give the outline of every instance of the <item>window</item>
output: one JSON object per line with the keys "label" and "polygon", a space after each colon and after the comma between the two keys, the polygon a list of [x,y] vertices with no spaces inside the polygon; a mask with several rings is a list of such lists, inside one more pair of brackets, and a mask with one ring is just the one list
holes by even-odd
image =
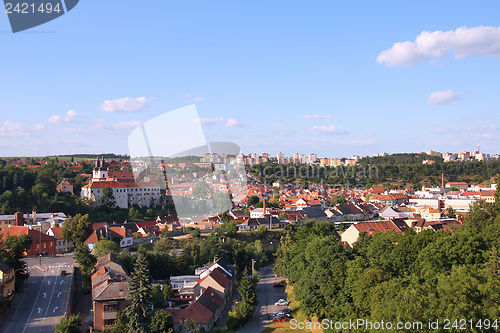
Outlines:
{"label": "window", "polygon": [[107,326],[114,325],[115,321],[115,319],[106,319],[108,320],[104,320],[104,325]]}
{"label": "window", "polygon": [[44,245],[44,249],[48,248],[47,247],[46,244],[47,246],[47,243],[42,244]]}
{"label": "window", "polygon": [[117,304],[105,304],[104,307],[104,311],[107,312],[115,312],[119,309],[118,308]]}

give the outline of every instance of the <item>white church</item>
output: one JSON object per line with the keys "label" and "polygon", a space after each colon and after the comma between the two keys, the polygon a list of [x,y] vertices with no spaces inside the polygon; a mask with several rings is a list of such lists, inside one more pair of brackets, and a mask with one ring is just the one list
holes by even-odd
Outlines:
{"label": "white church", "polygon": [[115,178],[109,177],[107,168],[103,157],[101,161],[98,157],[93,171],[93,175],[88,184],[82,187],[81,192],[81,197],[90,199],[97,205],[99,205],[98,200],[103,194],[103,190],[106,186],[112,189],[117,208],[128,208],[134,205],[141,207],[148,207],[161,204],[161,189],[160,185],[152,181],[141,181],[137,183],[133,182],[125,183],[120,182]]}

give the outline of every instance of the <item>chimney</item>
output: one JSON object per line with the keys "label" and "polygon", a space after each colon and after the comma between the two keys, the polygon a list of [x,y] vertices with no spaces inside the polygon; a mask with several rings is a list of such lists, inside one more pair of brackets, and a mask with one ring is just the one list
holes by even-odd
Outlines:
{"label": "chimney", "polygon": [[440,187],[444,188],[444,173],[442,173],[442,186]]}
{"label": "chimney", "polygon": [[17,212],[13,215],[15,216],[15,225],[18,226],[24,226],[24,220],[23,213],[21,212]]}
{"label": "chimney", "polygon": [[122,279],[121,274],[116,274],[115,279],[115,281],[119,282],[123,280]]}
{"label": "chimney", "polygon": [[263,207],[263,216],[265,216],[266,212],[266,201],[264,198]]}

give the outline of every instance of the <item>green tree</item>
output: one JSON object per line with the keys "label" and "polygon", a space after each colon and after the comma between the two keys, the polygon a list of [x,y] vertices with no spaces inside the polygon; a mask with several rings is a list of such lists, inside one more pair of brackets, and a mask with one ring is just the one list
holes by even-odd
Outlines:
{"label": "green tree", "polygon": [[66,219],[63,225],[62,233],[64,240],[72,242],[76,245],[82,244],[93,232],[93,223],[90,219],[88,214],[84,215],[78,214],[73,217]]}
{"label": "green tree", "polygon": [[153,333],[174,333],[173,328],[174,324],[173,322],[173,318],[171,314],[167,312],[162,310],[159,310],[154,312],[151,322],[150,327],[150,332]]}
{"label": "green tree", "polygon": [[105,239],[100,239],[94,246],[93,252],[97,258],[110,254],[117,256],[120,251],[120,246],[116,243],[113,241]]}
{"label": "green tree", "polygon": [[258,203],[259,201],[259,197],[255,195],[253,195],[249,197],[247,201],[247,207],[249,207]]}
{"label": "green tree", "polygon": [[338,204],[345,204],[347,202],[344,196],[342,195],[337,195],[333,196],[331,201],[331,205],[334,206]]}
{"label": "green tree", "polygon": [[191,236],[190,234],[191,238],[200,238],[201,236],[201,232],[199,228],[195,228],[191,234]]}
{"label": "green tree", "polygon": [[116,201],[112,190],[111,187],[105,187],[102,189],[103,193],[102,196],[98,199],[98,203],[107,210],[108,210],[115,207],[116,205]]}
{"label": "green tree", "polygon": [[80,333],[79,325],[80,327],[81,325],[81,318],[80,314],[72,314],[74,315],[70,315],[67,319],[61,318],[59,324],[55,325],[55,333]]}
{"label": "green tree", "polygon": [[242,276],[240,279],[238,287],[238,291],[242,299],[242,301],[244,301],[251,305],[256,305],[257,303],[257,299],[255,291],[255,285],[252,280],[248,277],[248,273],[249,274],[247,269],[246,268],[243,272]]}
{"label": "green tree", "polygon": [[212,196],[215,206],[216,210],[219,212],[224,212],[229,210],[233,207],[232,206],[229,196],[228,198],[228,193],[224,192],[217,192]]}
{"label": "green tree", "polygon": [[229,222],[224,222],[222,226],[224,233],[225,236],[228,237],[235,237],[237,233],[237,229],[236,224],[234,221],[227,221]]}
{"label": "green tree", "polygon": [[205,332],[205,330],[194,322],[192,319],[188,319],[184,322],[184,326],[189,332],[194,333],[201,333]]}
{"label": "green tree", "polygon": [[164,296],[163,291],[162,291],[160,286],[159,285],[155,285],[152,289],[152,299],[153,305],[155,309],[162,308],[163,308]]}
{"label": "green tree", "polygon": [[164,299],[167,300],[171,298],[172,298],[173,295],[171,287],[169,284],[164,284],[163,289]]}
{"label": "green tree", "polygon": [[147,259],[141,252],[138,252],[136,261],[134,267],[134,273],[129,285],[129,295],[127,299],[132,303],[124,310],[129,321],[128,324],[128,333],[148,333],[151,320],[152,292],[151,291],[151,281]]}
{"label": "green tree", "polygon": [[90,275],[90,273],[94,267],[97,261],[96,257],[95,256],[91,254],[91,252],[86,244],[82,243],[75,248],[74,257],[75,261],[80,265],[82,272],[86,274],[86,275]]}

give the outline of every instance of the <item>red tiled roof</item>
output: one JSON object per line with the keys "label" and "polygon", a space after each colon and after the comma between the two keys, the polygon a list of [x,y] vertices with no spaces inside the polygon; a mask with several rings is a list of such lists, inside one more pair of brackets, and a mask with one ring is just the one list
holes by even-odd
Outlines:
{"label": "red tiled roof", "polygon": [[44,234],[37,230],[32,229],[28,229],[30,228],[26,226],[11,226],[1,231],[0,230],[0,234],[4,235],[17,236],[24,234],[31,236],[34,241],[55,241],[56,239],[55,237]]}

